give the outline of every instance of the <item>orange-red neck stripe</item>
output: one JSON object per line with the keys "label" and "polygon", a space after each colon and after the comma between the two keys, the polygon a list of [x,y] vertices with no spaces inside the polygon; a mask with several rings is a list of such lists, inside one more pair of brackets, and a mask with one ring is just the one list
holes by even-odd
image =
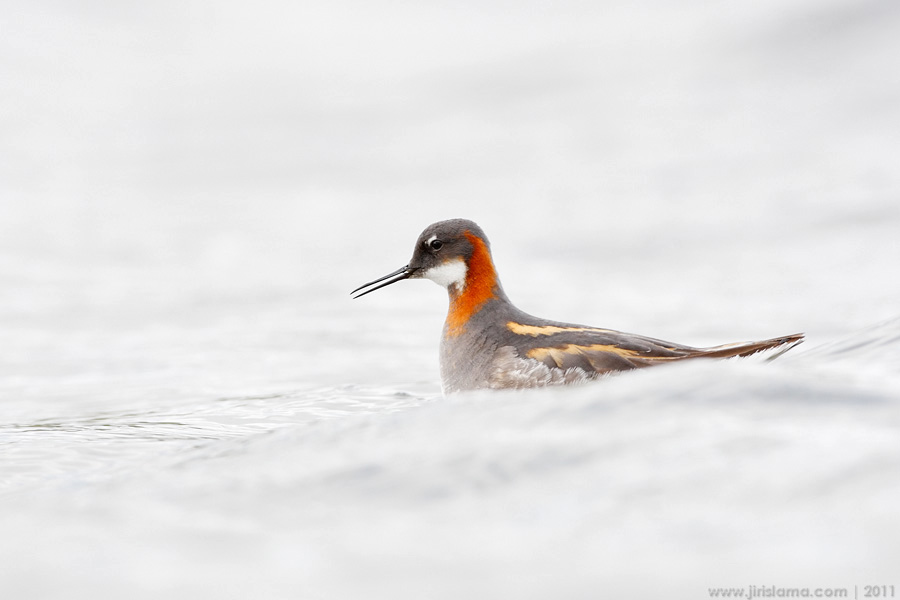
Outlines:
{"label": "orange-red neck stripe", "polygon": [[497,286],[497,277],[490,253],[484,241],[467,230],[464,234],[474,249],[467,263],[467,271],[465,284],[461,293],[451,289],[449,310],[446,322],[446,332],[449,337],[461,334],[465,329],[465,325],[472,316],[480,310],[484,303],[495,297],[495,290]]}

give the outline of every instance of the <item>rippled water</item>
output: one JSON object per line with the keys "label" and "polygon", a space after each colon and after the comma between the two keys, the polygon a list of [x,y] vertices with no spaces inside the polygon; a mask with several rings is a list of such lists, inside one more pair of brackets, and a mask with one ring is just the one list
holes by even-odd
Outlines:
{"label": "rippled water", "polygon": [[[164,410],[123,411],[4,427],[4,564],[18,566],[5,576],[16,588],[38,594],[137,595],[211,593],[284,597],[311,592],[313,596],[542,596],[548,592],[587,597],[600,588],[621,593],[701,595],[707,586],[777,581],[789,585],[851,585],[892,577],[898,560],[896,503],[900,489],[900,418],[896,366],[876,378],[856,379],[857,361],[869,363],[867,352],[887,343],[896,357],[897,321],[867,332],[863,348],[840,343],[829,350],[768,363],[750,360],[674,366],[623,376],[585,387],[440,398],[428,393],[349,386],[300,390],[267,396],[197,400]],[[660,580],[641,577],[648,564],[661,571]]]}
{"label": "rippled water", "polygon": [[[707,597],[714,586],[844,587],[900,584],[900,208],[897,8],[893,2],[796,1],[736,5],[682,2],[646,10],[603,4],[413,6],[340,2],[311,10],[305,5],[220,3],[215,13],[180,3],[122,6],[13,3],[2,46],[0,178],[0,585],[3,598],[490,598]],[[447,299],[429,282],[403,282],[354,302],[348,290],[405,264],[421,228],[449,216],[472,218],[487,230],[505,289],[522,310],[702,346],[806,331],[809,341],[782,357],[662,366],[574,388],[440,396],[436,347]]]}

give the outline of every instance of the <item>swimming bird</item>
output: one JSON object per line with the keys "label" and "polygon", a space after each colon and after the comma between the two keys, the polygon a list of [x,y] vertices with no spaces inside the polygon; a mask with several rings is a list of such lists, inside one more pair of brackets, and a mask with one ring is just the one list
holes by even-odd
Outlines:
{"label": "swimming bird", "polygon": [[503,290],[492,257],[487,237],[476,223],[462,218],[436,222],[427,227],[418,238],[409,264],[385,276],[360,286],[351,293],[357,298],[404,279],[428,278],[448,290],[449,306],[440,344],[440,370],[444,394],[477,389],[528,388],[590,381],[611,373],[697,358],[745,357],[766,350],[786,346],[783,352],[804,340],[801,333],[760,341],[736,343],[706,348],[697,348],[613,330],[547,320],[529,315],[513,305]]}

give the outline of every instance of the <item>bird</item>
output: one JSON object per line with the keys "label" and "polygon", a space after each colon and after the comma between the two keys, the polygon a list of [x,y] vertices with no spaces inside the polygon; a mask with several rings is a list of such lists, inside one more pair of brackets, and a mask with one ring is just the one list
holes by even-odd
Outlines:
{"label": "bird", "polygon": [[443,328],[439,354],[442,391],[446,394],[483,389],[517,389],[589,382],[613,373],[671,363],[689,359],[743,357],[779,347],[785,352],[804,340],[803,333],[752,342],[744,342],[704,348],[698,348],[614,330],[548,320],[530,315],[517,308],[503,290],[493,260],[487,236],[475,222],[465,219],[450,219],[431,224],[418,236],[411,260],[407,265],[351,291],[352,298],[358,298],[396,282],[408,279],[428,279],[445,288],[449,296],[449,308]]}

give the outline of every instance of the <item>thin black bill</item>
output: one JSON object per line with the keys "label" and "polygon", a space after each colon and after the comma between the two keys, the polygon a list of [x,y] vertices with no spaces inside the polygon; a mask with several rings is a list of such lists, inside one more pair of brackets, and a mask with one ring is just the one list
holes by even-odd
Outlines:
{"label": "thin black bill", "polygon": [[[362,285],[351,292],[351,295],[356,294],[353,298],[358,298],[393,283],[409,278],[416,270],[411,268],[407,265],[385,276]],[[381,282],[385,282],[358,294],[355,293]]]}

